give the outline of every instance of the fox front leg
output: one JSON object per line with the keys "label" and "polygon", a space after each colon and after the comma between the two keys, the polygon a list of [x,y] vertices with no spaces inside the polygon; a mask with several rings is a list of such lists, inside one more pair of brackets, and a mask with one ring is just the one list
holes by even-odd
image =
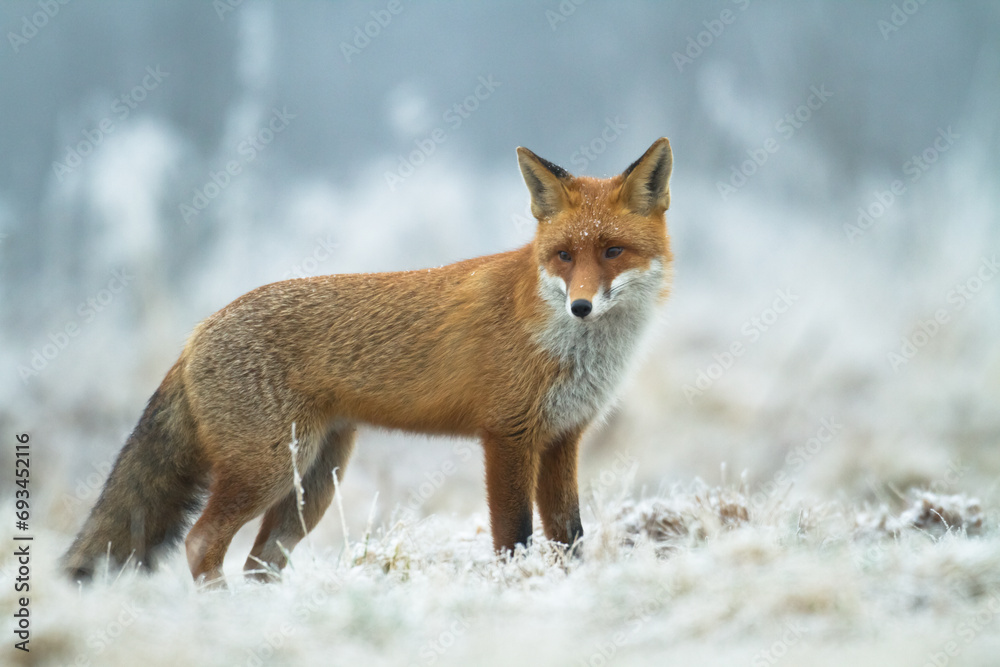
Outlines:
{"label": "fox front leg", "polygon": [[577,476],[577,463],[579,444],[582,430],[561,436],[541,452],[536,491],[537,502],[546,536],[550,540],[571,546],[583,536],[583,530],[580,518]]}
{"label": "fox front leg", "polygon": [[536,449],[529,443],[521,439],[489,435],[484,439],[487,493],[494,547],[500,553],[511,553],[518,544],[528,546],[533,530],[533,498],[539,460]]}

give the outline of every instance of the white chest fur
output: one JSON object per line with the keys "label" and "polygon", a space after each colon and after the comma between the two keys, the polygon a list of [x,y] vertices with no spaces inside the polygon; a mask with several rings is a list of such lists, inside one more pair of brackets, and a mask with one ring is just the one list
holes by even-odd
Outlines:
{"label": "white chest fur", "polygon": [[567,310],[565,289],[561,280],[549,277],[543,271],[539,285],[540,295],[552,309],[550,322],[538,339],[539,344],[560,360],[560,376],[545,395],[545,417],[557,432],[562,432],[585,425],[601,415],[611,404],[618,388],[633,366],[638,348],[654,317],[659,293],[663,286],[664,268],[661,262],[655,261],[645,271],[631,271],[619,276],[605,295],[601,314],[593,320],[574,317]]}

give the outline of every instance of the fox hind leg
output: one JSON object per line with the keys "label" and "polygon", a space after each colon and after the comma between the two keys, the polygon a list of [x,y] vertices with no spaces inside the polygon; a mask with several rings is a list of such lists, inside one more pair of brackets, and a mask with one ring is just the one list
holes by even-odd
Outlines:
{"label": "fox hind leg", "polygon": [[225,586],[222,567],[225,555],[234,536],[244,524],[260,514],[269,504],[283,480],[270,475],[265,479],[249,477],[245,475],[216,476],[211,485],[209,500],[202,514],[190,531],[185,541],[187,557],[193,578],[197,581],[203,577],[206,584],[217,586]]}
{"label": "fox hind leg", "polygon": [[308,469],[300,472],[302,476],[303,505],[300,519],[297,496],[294,488],[267,510],[250,555],[243,569],[249,575],[265,581],[269,576],[265,565],[281,570],[287,563],[285,552],[290,552],[304,537],[302,524],[304,520],[306,532],[311,531],[317,524],[332,501],[335,489],[332,473],[336,468],[337,480],[342,480],[344,469],[353,450],[356,430],[353,424],[339,424],[329,430],[314,461]]}
{"label": "fox hind leg", "polygon": [[[234,445],[245,438],[230,434],[227,441],[231,446],[218,449],[229,450],[229,455],[212,467],[208,501],[201,516],[191,529],[185,541],[187,556],[192,575],[196,581],[203,576],[206,582],[224,585],[222,568],[225,555],[233,538],[242,526],[288,495],[293,489],[293,469],[290,454],[284,440],[274,440],[269,443],[259,441],[245,445]],[[323,441],[320,434],[300,434],[299,464],[307,471],[318,456]]]}

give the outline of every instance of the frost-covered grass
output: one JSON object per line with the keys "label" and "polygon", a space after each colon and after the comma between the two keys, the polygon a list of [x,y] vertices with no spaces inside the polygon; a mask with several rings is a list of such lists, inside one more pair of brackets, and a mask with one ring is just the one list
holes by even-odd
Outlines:
{"label": "frost-covered grass", "polygon": [[[607,501],[593,500],[580,557],[568,557],[543,539],[509,559],[495,559],[485,527],[475,520],[436,516],[418,522],[375,525],[345,546],[302,543],[279,580],[269,584],[247,583],[231,568],[228,591],[196,590],[180,552],[152,577],[129,572],[77,589],[55,574],[54,555],[68,536],[45,530],[39,537],[33,575],[31,656],[14,653],[14,664],[50,665],[305,664],[361,665],[622,664],[925,664],[937,653],[960,652],[952,664],[989,664],[1000,640],[1000,535],[990,513],[972,498],[931,493],[911,494],[894,507],[774,502],[755,509],[745,486],[716,488],[696,483],[643,499],[628,493]],[[12,608],[11,556],[4,554],[0,605]]]}

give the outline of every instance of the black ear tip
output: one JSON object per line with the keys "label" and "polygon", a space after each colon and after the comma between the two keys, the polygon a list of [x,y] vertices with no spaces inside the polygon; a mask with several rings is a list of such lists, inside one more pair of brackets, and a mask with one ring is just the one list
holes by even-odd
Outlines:
{"label": "black ear tip", "polygon": [[656,148],[662,150],[664,150],[668,153],[672,153],[671,147],[669,139],[665,137],[661,137],[654,142],[651,148]]}

